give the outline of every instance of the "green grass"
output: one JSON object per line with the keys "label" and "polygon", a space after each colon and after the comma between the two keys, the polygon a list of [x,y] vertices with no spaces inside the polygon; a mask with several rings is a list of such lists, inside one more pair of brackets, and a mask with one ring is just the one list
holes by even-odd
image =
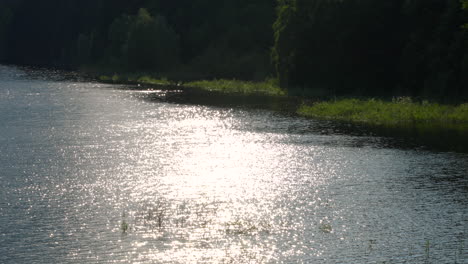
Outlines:
{"label": "green grass", "polygon": [[229,94],[242,94],[247,95],[254,94],[261,95],[278,96],[282,96],[286,95],[285,91],[280,88],[275,79],[269,79],[263,82],[255,82],[247,81],[231,80],[221,79],[219,80],[205,80],[189,82],[184,84],[185,86],[201,88],[201,89],[209,91],[214,91]]}
{"label": "green grass", "polygon": [[235,80],[220,79],[218,80],[206,80],[192,81],[184,83],[183,84],[176,81],[172,81],[162,77],[155,77],[150,74],[115,74],[111,76],[107,75],[100,75],[98,79],[102,82],[109,83],[134,83],[154,85],[172,85],[181,84],[186,87],[192,87],[207,91],[219,92],[227,94],[259,95],[278,96],[282,96],[286,95],[286,92],[280,88],[276,80],[277,79],[268,79],[262,82],[258,82]]}
{"label": "green grass", "polygon": [[358,123],[364,123],[374,125],[393,126],[391,127],[418,125],[441,125],[439,126],[451,125],[468,124],[468,103],[462,104],[457,106],[432,103],[425,101],[421,103],[412,101],[409,97],[401,97],[390,102],[374,99],[361,100],[359,99],[345,99],[334,101],[316,103],[310,106],[303,105],[299,108],[298,113],[304,116],[330,120],[348,121]]}

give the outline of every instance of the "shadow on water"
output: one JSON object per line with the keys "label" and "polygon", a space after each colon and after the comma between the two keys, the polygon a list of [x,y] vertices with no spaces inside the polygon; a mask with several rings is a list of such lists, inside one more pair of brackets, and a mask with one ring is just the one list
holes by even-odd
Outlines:
{"label": "shadow on water", "polygon": [[162,97],[161,94],[150,94],[144,99],[159,101],[164,101],[172,103],[202,105],[208,106],[223,107],[238,108],[236,107],[246,108],[265,109],[283,112],[294,112],[300,103],[300,98],[286,97],[268,96],[257,94],[250,95],[236,94],[228,94],[212,91],[206,91],[196,88],[185,87],[180,90],[168,89],[169,92]]}
{"label": "shadow on water", "polygon": [[422,125],[413,127],[399,128],[377,127],[369,127],[368,129],[375,132],[377,135],[402,139],[403,142],[407,144],[413,144],[430,150],[439,151],[451,151],[464,153],[468,153],[468,127],[462,127],[457,128],[453,127],[432,127],[428,125]]}
{"label": "shadow on water", "polygon": [[[403,127],[391,127],[373,126],[334,121],[313,120],[315,122],[300,122],[301,125],[288,125],[287,133],[310,133],[326,135],[334,135],[341,134],[362,137],[381,137],[391,139],[380,141],[383,147],[393,147],[401,149],[420,149],[445,152],[450,151],[464,153],[468,153],[468,125],[452,127],[426,125]],[[155,101],[172,103],[211,106],[227,108],[237,108],[271,110],[296,119],[300,118],[306,120],[296,114],[296,110],[303,100],[297,97],[281,97],[258,95],[227,94],[219,92],[207,91],[196,88],[174,86],[170,87],[149,85],[115,85],[113,88],[136,91],[147,91],[138,97],[147,101]],[[38,80],[89,82],[93,80],[76,72],[28,67],[19,67],[20,71],[14,73],[21,74],[22,79]],[[387,144],[382,142],[392,142]]]}
{"label": "shadow on water", "polygon": [[59,69],[47,68],[31,66],[4,65],[0,65],[1,78],[6,79],[19,79],[24,80],[47,81],[59,82],[62,81],[85,82],[94,82],[95,80],[90,76],[85,75],[76,71]]}
{"label": "shadow on water", "polygon": [[[296,127],[292,126],[288,127],[288,132],[293,133],[298,133],[339,134],[370,137],[371,136],[387,138],[391,139],[392,144],[385,147],[394,147],[402,149],[416,149],[447,152],[454,151],[452,152],[468,153],[468,125],[464,126],[439,126],[425,125],[402,127],[392,127],[374,126],[363,124],[354,124],[345,122],[333,121],[314,120],[314,122],[303,122],[301,126]],[[228,95],[217,92],[209,92],[196,89],[176,90],[170,89],[168,90],[160,90],[145,94],[141,99],[151,101],[161,101],[170,103],[202,105],[220,107],[270,110],[275,111],[283,115],[306,120],[306,118],[301,117],[296,114],[297,107],[302,103],[302,99],[295,97],[278,97],[259,95]]]}

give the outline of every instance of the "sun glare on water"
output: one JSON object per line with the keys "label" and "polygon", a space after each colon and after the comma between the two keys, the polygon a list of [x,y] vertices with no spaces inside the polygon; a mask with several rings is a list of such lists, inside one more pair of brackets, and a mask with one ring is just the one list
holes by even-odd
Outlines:
{"label": "sun glare on water", "polygon": [[161,91],[140,91],[126,87],[99,84],[9,78],[0,89],[0,122],[0,172],[0,227],[0,263],[26,263],[32,259],[40,263],[339,263],[453,263],[466,258],[464,254],[466,217],[466,155],[402,149],[391,146],[388,139],[335,133],[337,124],[298,118],[266,110],[169,103],[160,100]]}
{"label": "sun glare on water", "polygon": [[[229,111],[209,111],[203,107],[196,106],[185,108],[177,120],[149,120],[143,124],[136,125],[130,122],[127,127],[121,127],[122,132],[140,135],[126,143],[125,158],[131,166],[121,169],[123,179],[117,188],[124,191],[124,195],[119,195],[123,213],[123,220],[129,227],[121,241],[132,240],[141,241],[132,245],[138,253],[132,257],[145,261],[151,259],[167,262],[246,263],[244,261],[269,262],[275,257],[277,240],[276,236],[281,235],[284,228],[298,228],[301,222],[292,222],[287,213],[283,211],[293,193],[288,193],[292,183],[290,175],[302,169],[295,167],[293,158],[295,150],[283,142],[284,135],[275,133],[256,133],[245,129],[249,124],[236,123]],[[318,177],[317,182],[309,181],[309,187],[320,184]],[[158,116],[158,114],[146,112],[147,116]]]}

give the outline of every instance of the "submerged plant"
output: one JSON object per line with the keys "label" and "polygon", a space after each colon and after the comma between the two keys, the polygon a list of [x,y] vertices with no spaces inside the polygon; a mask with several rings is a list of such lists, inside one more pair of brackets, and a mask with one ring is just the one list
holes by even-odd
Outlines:
{"label": "submerged plant", "polygon": [[371,239],[370,238],[368,247],[367,251],[368,250],[367,254],[369,254],[373,251],[377,241],[373,239]]}
{"label": "submerged plant", "polygon": [[430,245],[430,240],[427,240],[425,244],[425,253],[426,261],[424,262],[429,263],[430,263],[430,249],[431,243]]}
{"label": "submerged plant", "polygon": [[142,212],[141,216],[143,221],[144,221],[144,225],[145,225],[153,229],[156,227],[161,230],[164,226],[167,215],[167,211],[168,205],[163,201],[158,201],[157,203],[151,204],[147,204]]}
{"label": "submerged plant", "polygon": [[129,224],[124,220],[123,219],[120,227],[122,232],[122,233],[126,233],[129,228]]}
{"label": "submerged plant", "polygon": [[129,229],[129,225],[126,220],[126,213],[124,210],[122,213],[122,220],[120,225],[120,229],[122,233],[126,233]]}
{"label": "submerged plant", "polygon": [[327,233],[331,233],[333,230],[331,224],[326,224],[324,223],[320,225],[319,228],[322,232]]}
{"label": "submerged plant", "polygon": [[231,222],[226,223],[226,233],[240,235],[245,234],[249,234],[258,230],[258,228],[252,223],[245,221],[240,220],[236,220]]}

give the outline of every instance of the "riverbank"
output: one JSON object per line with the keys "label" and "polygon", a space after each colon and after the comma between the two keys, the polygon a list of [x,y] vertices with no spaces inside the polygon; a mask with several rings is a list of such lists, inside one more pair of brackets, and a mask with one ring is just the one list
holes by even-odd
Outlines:
{"label": "riverbank", "polygon": [[[221,79],[217,80],[204,80],[183,82],[170,80],[166,78],[157,78],[143,74],[127,74],[119,75],[115,74],[111,76],[99,75],[99,81],[110,83],[138,84],[152,86],[159,86],[169,89],[183,90],[197,102],[199,98],[211,96],[219,99],[215,101],[223,102],[228,106],[230,100],[243,102],[248,101],[250,105],[256,100],[268,101],[266,97],[283,98],[282,102],[287,101],[289,110],[301,116],[326,120],[333,120],[361,124],[369,126],[404,129],[420,127],[442,130],[447,129],[457,129],[468,130],[468,103],[456,105],[445,105],[426,101],[417,102],[408,97],[395,98],[391,101],[387,101],[375,99],[354,99],[350,98],[331,101],[288,95],[287,91],[280,88],[276,80],[272,79],[260,82]],[[285,109],[278,106],[278,101],[274,100],[274,109]],[[310,104],[299,103],[305,100],[314,102]]]}
{"label": "riverbank", "polygon": [[424,126],[459,128],[468,128],[468,104],[452,105],[444,105],[425,101],[421,102],[414,102],[410,97],[400,97],[390,101],[386,101],[374,99],[344,99],[332,101],[318,102],[311,105],[303,105],[299,107],[298,114],[303,116],[321,119],[334,120],[388,127],[401,127]]}
{"label": "riverbank", "polygon": [[219,79],[211,80],[202,80],[182,82],[180,81],[173,81],[166,78],[158,78],[147,75],[125,74],[121,75],[115,74],[111,76],[105,75],[100,75],[97,79],[102,82],[108,83],[133,84],[147,85],[171,87],[177,87],[181,89],[194,89],[206,92],[213,92],[231,95],[244,95],[248,96],[252,95],[275,96],[286,96],[287,94],[284,90],[280,88],[276,80],[272,78],[261,82],[234,80]]}
{"label": "riverbank", "polygon": [[[468,121],[467,104],[457,106],[441,105],[427,102],[417,103],[405,98],[386,102],[374,99],[360,100],[355,99],[335,100],[325,100],[321,97],[294,96],[290,94],[269,92],[280,88],[273,82],[250,82],[219,80],[191,82],[174,81],[164,78],[155,78],[145,74],[125,75],[99,75],[98,70],[93,73],[89,71],[67,72],[39,68],[17,67],[27,72],[30,78],[42,78],[47,75],[49,80],[69,80],[79,82],[97,82],[116,84],[124,84],[116,86],[117,89],[142,90],[149,90],[140,97],[145,100],[164,101],[170,103],[212,106],[226,108],[248,108],[263,109],[282,113],[287,116],[303,116],[318,120],[335,120],[339,122],[319,122],[313,121],[314,126],[306,131],[321,133],[328,131],[321,128],[319,124],[333,123],[335,127],[333,131],[339,133],[357,135],[371,135],[396,138],[404,141],[404,146],[425,147],[439,151],[452,151],[468,153]],[[432,118],[422,118],[420,112]],[[384,105],[391,103],[396,110]],[[391,111],[399,112],[400,117]],[[165,92],[155,92],[160,89]],[[419,108],[419,112],[413,110]],[[380,119],[374,118],[380,115]],[[411,118],[401,118],[405,116]]]}

